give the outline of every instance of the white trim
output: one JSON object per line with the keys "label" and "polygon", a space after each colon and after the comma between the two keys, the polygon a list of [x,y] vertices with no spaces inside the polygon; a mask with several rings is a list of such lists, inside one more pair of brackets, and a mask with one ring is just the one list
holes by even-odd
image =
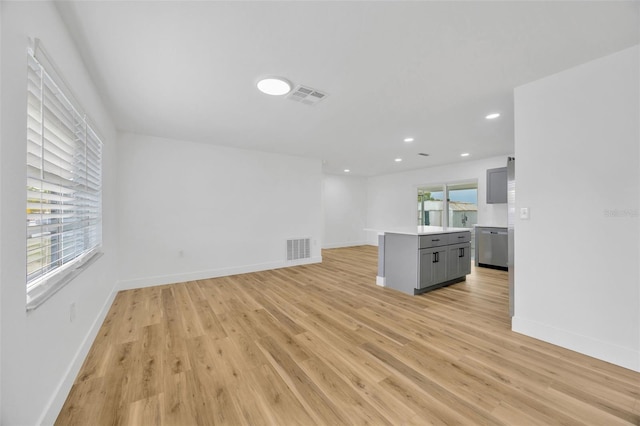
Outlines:
{"label": "white trim", "polygon": [[385,277],[377,276],[376,277],[376,285],[381,287],[385,287]]}
{"label": "white trim", "polygon": [[125,290],[149,287],[184,282],[241,274],[302,265],[318,263],[322,263],[322,256],[306,259],[302,259],[295,261],[290,261],[270,262],[257,264],[226,268],[207,270],[177,274],[164,275],[148,277],[119,281],[117,285],[118,290]]}
{"label": "white trim", "polygon": [[638,372],[640,372],[640,350],[616,345],[609,342],[598,340],[588,336],[581,335],[565,330],[519,317],[516,316],[512,318],[512,331],[522,334],[589,356]]}
{"label": "white trim", "polygon": [[26,308],[27,312],[33,311],[50,298],[100,258],[103,254],[101,245],[94,249],[81,255],[77,258],[64,265],[37,279],[28,285],[27,292],[27,299]]}
{"label": "white trim", "polygon": [[64,374],[62,380],[58,383],[52,396],[46,405],[37,423],[39,425],[53,425],[55,422],[71,390],[73,384],[86,358],[113,303],[118,290],[115,284],[112,290],[90,328]]}
{"label": "white trim", "polygon": [[363,240],[363,241],[348,242],[334,243],[326,243],[322,245],[322,249],[331,249],[338,248],[353,247],[357,246],[370,245],[368,242]]}

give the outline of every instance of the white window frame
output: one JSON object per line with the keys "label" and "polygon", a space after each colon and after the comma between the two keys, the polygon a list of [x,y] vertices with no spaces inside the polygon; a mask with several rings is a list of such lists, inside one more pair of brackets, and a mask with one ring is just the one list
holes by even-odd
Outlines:
{"label": "white window frame", "polygon": [[[462,185],[473,185],[477,191],[478,189],[478,179],[471,179],[467,180],[455,181],[445,183],[425,184],[416,186],[416,195],[420,191],[426,188],[431,189],[439,189],[443,194],[443,211],[442,224],[439,226],[445,227],[449,227],[449,218],[450,214],[449,207],[449,192],[451,187]],[[417,219],[419,227],[423,225],[419,222],[420,215],[419,213]]]}
{"label": "white window frame", "polygon": [[41,46],[36,42],[35,47],[28,52],[27,123],[27,156],[26,267],[27,311],[34,310],[102,255],[102,142],[74,98]]}

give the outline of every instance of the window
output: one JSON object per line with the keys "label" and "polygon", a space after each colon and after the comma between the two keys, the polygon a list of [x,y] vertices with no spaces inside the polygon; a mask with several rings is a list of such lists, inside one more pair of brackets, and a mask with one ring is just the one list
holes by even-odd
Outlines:
{"label": "window", "polygon": [[101,185],[102,143],[87,121],[87,117],[79,113],[77,108],[63,91],[41,64],[33,55],[28,55],[27,120],[26,249],[26,259],[27,311],[38,306],[79,273],[99,253],[102,238]]}
{"label": "window", "polygon": [[431,226],[443,226],[444,192],[443,186],[433,186],[435,187],[418,188],[418,225]]}
{"label": "window", "polygon": [[[474,238],[474,230],[473,226],[477,223],[477,182],[435,185],[418,188],[418,226],[443,226],[461,228],[468,228],[472,230],[472,239]],[[474,244],[472,240],[472,257],[474,256]]]}

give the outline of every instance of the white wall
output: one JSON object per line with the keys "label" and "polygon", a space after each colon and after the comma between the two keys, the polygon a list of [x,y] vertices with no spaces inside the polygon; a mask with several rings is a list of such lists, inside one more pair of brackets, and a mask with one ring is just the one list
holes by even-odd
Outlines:
{"label": "white wall", "polygon": [[[367,188],[367,228],[378,229],[412,226],[417,226],[417,188],[425,185],[451,183],[478,180],[478,224],[489,226],[507,226],[507,204],[486,204],[486,169],[506,166],[508,155],[475,161],[471,160],[453,164],[369,178]],[[370,244],[377,245],[377,237],[375,232],[368,232],[367,239]]]}
{"label": "white wall", "polygon": [[121,289],[161,284],[289,266],[286,260],[286,242],[288,238],[312,237],[312,262],[321,261],[320,247],[322,227],[322,206],[321,193],[322,177],[320,160],[308,159],[130,134],[123,134],[120,139],[118,169],[119,181],[119,274]]}
{"label": "white wall", "polygon": [[516,212],[521,207],[530,207],[530,220],[516,220],[515,311],[513,330],[635,370],[640,371],[640,328],[639,219],[638,215],[640,183],[639,162],[640,118],[639,93],[639,48],[635,47],[520,87],[515,90],[516,168]]}
{"label": "white wall", "polygon": [[323,203],[324,217],[323,248],[332,248],[354,246],[366,244],[365,222],[366,214],[367,188],[367,178],[363,177],[332,175],[327,174],[323,179]]}
{"label": "white wall", "polygon": [[[0,326],[0,384],[3,383],[2,374],[2,327]],[[2,136],[2,85],[2,81],[0,78],[0,139]],[[2,30],[1,32],[2,24],[2,19],[4,6],[0,1],[0,52],[2,51]],[[0,302],[2,299],[2,262],[1,264],[2,256],[2,244],[0,244]],[[2,207],[3,205],[2,196],[0,196],[0,235],[3,235],[2,218]],[[2,386],[0,385],[0,424],[2,423]],[[2,149],[0,145],[0,164],[2,164]],[[0,70],[2,70],[2,54],[0,53]],[[2,187],[2,173],[0,173],[0,190]],[[1,302],[0,304],[0,321],[2,316]]]}
{"label": "white wall", "polygon": [[[116,254],[114,197],[115,181],[114,169],[116,132],[56,11],[53,2],[1,2],[1,74],[0,176],[1,222],[0,260],[2,375],[2,424],[19,425],[48,424],[54,421],[100,324],[106,309],[111,303],[112,291],[116,282],[115,267]],[[25,312],[26,293],[25,188],[26,133],[27,37],[39,37],[68,82],[72,82],[75,95],[97,124],[97,128],[104,140],[104,256],[33,312]],[[76,302],[76,320],[70,323],[70,304]]]}

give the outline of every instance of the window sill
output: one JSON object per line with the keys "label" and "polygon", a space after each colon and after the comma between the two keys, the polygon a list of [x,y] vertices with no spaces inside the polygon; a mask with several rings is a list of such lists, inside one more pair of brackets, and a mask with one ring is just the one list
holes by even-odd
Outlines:
{"label": "window sill", "polygon": [[84,256],[71,263],[65,268],[56,272],[52,276],[45,279],[36,286],[27,292],[27,296],[26,311],[28,312],[36,309],[87,268],[101,257],[104,253],[101,251],[95,251]]}

